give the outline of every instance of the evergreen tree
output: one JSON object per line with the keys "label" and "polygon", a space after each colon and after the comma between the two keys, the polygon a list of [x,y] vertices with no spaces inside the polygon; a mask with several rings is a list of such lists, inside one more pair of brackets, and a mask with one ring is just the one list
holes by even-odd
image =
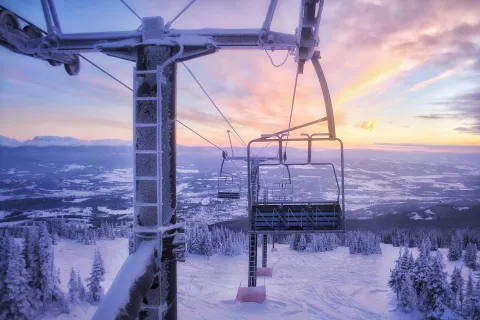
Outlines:
{"label": "evergreen tree", "polygon": [[[429,247],[430,249],[429,242],[427,240],[423,240],[420,246],[419,251],[419,255],[415,261],[412,268],[411,275],[413,284],[417,297],[420,297],[424,291],[427,285],[427,271],[429,268],[430,252]],[[416,299],[419,301],[421,299]]]}
{"label": "evergreen tree", "polygon": [[105,273],[103,259],[100,252],[97,247],[94,254],[94,258],[90,275],[90,277],[88,280],[89,298],[93,301],[99,301],[102,296],[104,292],[104,288],[102,287],[101,283],[104,279],[104,275]]}
{"label": "evergreen tree", "polygon": [[213,247],[212,236],[210,232],[207,235],[206,239],[206,243],[205,244],[206,250],[205,254],[207,257],[208,258],[213,255]]}
{"label": "evergreen tree", "polygon": [[109,238],[110,240],[114,240],[116,239],[115,228],[113,225],[114,224],[109,224]]}
{"label": "evergreen tree", "polygon": [[58,223],[57,231],[60,237],[67,237],[67,233],[66,231],[67,227],[65,219],[63,215],[62,215],[59,220],[59,225]]}
{"label": "evergreen tree", "polygon": [[397,305],[400,307],[403,312],[409,313],[415,310],[416,306],[416,299],[415,290],[412,282],[410,277],[407,273],[406,276],[401,278],[400,290],[398,297]]}
{"label": "evergreen tree", "polygon": [[224,254],[227,256],[234,256],[235,254],[234,242],[233,241],[232,236],[230,233],[229,235],[226,242],[225,246],[225,250]]}
{"label": "evergreen tree", "polygon": [[452,293],[449,285],[447,281],[447,274],[444,270],[445,266],[441,254],[439,253],[432,257],[430,265],[426,270],[426,285],[420,295],[420,310],[423,311],[427,319],[440,319],[445,311],[452,302]]}
{"label": "evergreen tree", "polygon": [[58,238],[59,238],[57,233],[54,229],[52,232],[52,243],[53,245],[57,245],[58,243]]}
{"label": "evergreen tree", "polygon": [[[24,235],[24,239],[23,254],[25,258],[27,274],[27,279],[30,287],[33,288],[34,294],[35,296],[39,296],[38,291],[40,286],[39,281],[40,274],[39,267],[39,258],[38,235],[38,226],[31,226],[26,228]],[[37,300],[38,304],[41,302]]]}
{"label": "evergreen tree", "polygon": [[388,284],[396,294],[397,298],[398,301],[399,298],[399,294],[401,290],[401,281],[402,273],[401,275],[402,269],[402,260],[403,256],[402,253],[402,249],[400,249],[399,254],[399,258],[395,261],[395,265],[394,269],[390,271],[390,278]]}
{"label": "evergreen tree", "polygon": [[6,289],[4,282],[8,262],[7,260],[8,238],[8,233],[5,229],[0,229],[0,310],[4,310],[6,302],[4,301],[2,297],[6,295],[5,291]]}
{"label": "evergreen tree", "polygon": [[469,317],[473,317],[473,316],[475,309],[474,284],[473,286],[473,283],[472,273],[470,270],[465,293],[465,312]]}
{"label": "evergreen tree", "polygon": [[475,286],[474,291],[474,302],[473,315],[473,319],[480,319],[480,279],[478,279]]}
{"label": "evergreen tree", "polygon": [[77,277],[78,295],[78,299],[81,301],[85,301],[87,298],[87,294],[86,289],[84,285],[83,281],[81,277],[80,271],[78,271],[77,273]]}
{"label": "evergreen tree", "polygon": [[461,273],[461,269],[459,269],[455,267],[452,273],[451,278],[450,286],[453,294],[454,303],[453,304],[457,310],[462,310],[463,306],[464,294],[463,292],[464,280]]}
{"label": "evergreen tree", "polygon": [[38,251],[39,274],[38,275],[38,287],[39,301],[43,302],[43,307],[46,308],[46,306],[52,302],[53,291],[55,283],[55,278],[53,260],[53,250],[52,241],[48,232],[47,227],[44,222],[40,227],[39,234],[39,238],[37,243]]}
{"label": "evergreen tree", "polygon": [[477,248],[476,244],[472,243],[468,243],[465,252],[464,257],[465,265],[473,270],[477,270]]}
{"label": "evergreen tree", "polygon": [[301,233],[300,238],[297,246],[297,250],[300,251],[304,251],[306,248],[307,244],[306,239],[303,233],[302,235]]}
{"label": "evergreen tree", "polygon": [[300,239],[300,235],[299,233],[295,233],[291,238],[290,244],[290,248],[296,251],[298,250],[298,246]]}
{"label": "evergreen tree", "polygon": [[21,319],[34,319],[34,305],[31,300],[31,293],[26,278],[25,261],[21,250],[14,242],[13,237],[8,239],[6,251],[6,259],[4,285],[5,287],[0,298],[2,302],[2,307],[0,310],[0,319],[10,319],[14,320]]}
{"label": "evergreen tree", "polygon": [[72,267],[70,274],[70,276],[68,286],[69,290],[68,293],[70,303],[74,303],[78,302],[79,298],[79,293],[78,276],[74,269]]}
{"label": "evergreen tree", "polygon": [[57,268],[56,271],[54,278],[54,285],[52,291],[52,301],[54,301],[60,308],[64,313],[70,313],[70,306],[68,302],[68,299],[60,288],[60,269]]}
{"label": "evergreen tree", "polygon": [[452,236],[449,248],[448,255],[448,259],[451,261],[455,261],[459,260],[462,256],[463,247],[463,243],[462,239],[460,239],[458,235],[453,235],[455,236]]}

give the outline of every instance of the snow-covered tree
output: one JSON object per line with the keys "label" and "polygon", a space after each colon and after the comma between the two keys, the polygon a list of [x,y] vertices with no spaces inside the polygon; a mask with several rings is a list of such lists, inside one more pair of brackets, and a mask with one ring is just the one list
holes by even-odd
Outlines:
{"label": "snow-covered tree", "polygon": [[465,294],[465,311],[466,315],[473,318],[473,315],[475,311],[475,303],[474,284],[471,270],[469,273]]}
{"label": "snow-covered tree", "polygon": [[459,260],[462,256],[463,246],[463,240],[457,234],[453,236],[452,236],[449,248],[448,255],[448,259],[451,261],[455,261]]}
{"label": "snow-covered tree", "polygon": [[27,278],[29,285],[34,291],[38,290],[39,286],[39,274],[38,247],[38,226],[30,226],[25,228],[24,237],[23,254],[26,262]]}
{"label": "snow-covered tree", "polygon": [[464,280],[461,273],[461,269],[459,269],[455,267],[452,273],[451,278],[450,286],[453,294],[454,303],[453,304],[456,310],[462,310],[463,306],[464,298],[464,292],[463,288],[464,284]]}
{"label": "snow-covered tree", "polygon": [[405,278],[410,278],[410,273],[413,266],[411,259],[410,260],[411,255],[407,247],[405,247],[402,253],[402,249],[400,249],[398,261],[397,259],[393,270],[391,270],[390,278],[388,283],[389,285],[397,295],[397,299],[399,299],[400,292],[402,291],[402,286],[405,282]]}
{"label": "snow-covered tree", "polygon": [[231,235],[230,233],[225,244],[225,250],[224,254],[227,256],[234,256],[235,254],[235,245]]}
{"label": "snow-covered tree", "polygon": [[424,291],[427,285],[427,270],[429,269],[430,259],[430,247],[428,239],[427,240],[423,240],[419,249],[419,255],[415,261],[412,268],[411,274],[413,285],[418,298],[420,297]]}
{"label": "snow-covered tree", "polygon": [[351,232],[348,232],[345,237],[345,246],[349,246],[349,252],[352,254],[361,253],[366,255],[373,254],[381,254],[380,240],[380,236],[378,234],[371,232],[366,232],[355,231]]}
{"label": "snow-covered tree", "polygon": [[0,300],[2,302],[2,306],[0,309],[0,319],[10,319],[15,320],[20,319],[34,319],[34,308],[35,306],[32,301],[31,290],[27,282],[26,277],[25,260],[21,250],[15,243],[12,237],[7,240],[7,247],[4,248],[6,256],[5,263],[5,276],[3,280],[4,286]]}
{"label": "snow-covered tree", "polygon": [[478,279],[474,288],[473,294],[474,298],[473,317],[473,319],[480,319],[480,279]]}
{"label": "snow-covered tree", "polygon": [[419,299],[419,309],[423,312],[427,319],[441,319],[443,314],[452,303],[452,293],[447,280],[447,274],[444,270],[445,266],[443,262],[442,254],[438,253],[431,258],[431,262],[425,271],[426,277],[426,284],[421,293]]}
{"label": "snow-covered tree", "polygon": [[78,295],[78,299],[81,301],[85,301],[87,298],[87,292],[83,281],[79,270],[77,273],[77,277]]}
{"label": "snow-covered tree", "polygon": [[311,241],[307,244],[306,251],[313,252],[322,252],[329,251],[333,250],[338,247],[339,243],[339,240],[337,235],[333,234],[315,234],[311,236]]}
{"label": "snow-covered tree", "polygon": [[410,277],[408,274],[404,277],[400,278],[400,285],[399,283],[400,290],[398,295],[397,302],[398,307],[400,307],[403,312],[409,313],[415,310],[417,302],[414,288]]}
{"label": "snow-covered tree", "polygon": [[68,292],[69,300],[72,304],[78,302],[79,298],[79,296],[78,275],[72,267],[70,274],[70,276],[68,284],[69,291]]}
{"label": "snow-covered tree", "polygon": [[70,313],[70,306],[68,302],[68,299],[65,294],[60,288],[60,269],[57,268],[55,273],[54,280],[54,285],[52,291],[52,301],[56,303],[59,308],[65,313]]}
{"label": "snow-covered tree", "polygon": [[94,258],[90,275],[87,286],[89,290],[89,298],[93,301],[99,301],[102,296],[104,292],[104,288],[102,287],[101,283],[104,279],[105,272],[103,259],[100,252],[97,247],[94,254]]}
{"label": "snow-covered tree", "polygon": [[52,232],[52,243],[53,245],[57,245],[59,240],[59,238],[58,234],[54,229]]}
{"label": "snow-covered tree", "polygon": [[205,246],[206,251],[205,254],[207,257],[208,258],[213,255],[213,249],[212,234],[209,232],[206,237]]}
{"label": "snow-covered tree", "polygon": [[[0,229],[0,298],[4,295],[4,288],[5,290],[4,282],[7,263],[7,259],[8,239],[8,234],[6,230],[2,229]],[[3,305],[0,305],[0,309],[2,309]],[[3,300],[0,299],[0,303],[2,303]]]}
{"label": "snow-covered tree", "polygon": [[464,257],[465,265],[473,270],[477,270],[477,248],[476,244],[472,243],[468,243],[465,252]]}
{"label": "snow-covered tree", "polygon": [[306,248],[307,244],[306,239],[303,233],[302,235],[301,233],[297,247],[297,250],[300,251],[304,251]]}
{"label": "snow-covered tree", "polygon": [[39,236],[37,244],[38,250],[38,262],[39,266],[38,285],[37,289],[39,290],[38,294],[39,294],[38,298],[43,304],[44,308],[52,302],[53,291],[55,284],[55,278],[53,260],[53,250],[52,241],[48,232],[47,227],[44,222],[40,227],[39,232]]}

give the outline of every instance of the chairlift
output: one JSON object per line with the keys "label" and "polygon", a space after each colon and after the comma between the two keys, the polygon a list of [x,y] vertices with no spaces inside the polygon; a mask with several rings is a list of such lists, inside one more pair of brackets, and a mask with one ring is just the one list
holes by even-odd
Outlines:
{"label": "chairlift", "polygon": [[[289,165],[284,165],[283,167],[286,171],[288,175],[287,177],[281,177],[279,181],[273,183],[268,187],[263,191],[267,194],[263,198],[264,203],[272,202],[279,203],[287,203],[293,201],[293,186],[291,178],[290,170]],[[263,177],[260,178],[263,180]]]}
{"label": "chairlift", "polygon": [[217,184],[217,197],[220,199],[240,199],[241,184],[238,177],[231,173],[225,171],[225,162],[229,161],[227,153],[223,150],[222,157],[223,157]]}
{"label": "chairlift", "polygon": [[[308,152],[307,161],[284,163],[286,157],[284,152],[282,152],[284,140],[280,133],[269,135],[251,141],[249,145],[268,142],[278,144],[279,150],[278,154],[283,156],[277,159],[277,163],[260,163],[257,167],[268,166],[284,166],[288,175],[272,184],[270,195],[259,198],[255,184],[249,183],[249,207],[252,224],[252,231],[260,233],[305,232],[342,232],[344,228],[344,217],[342,209],[344,202],[344,195],[343,144],[339,138],[323,138],[318,134],[309,135],[303,134],[297,138],[289,138],[290,141],[305,142]],[[328,201],[318,200],[293,199],[293,186],[289,166],[331,166],[335,177],[337,193],[337,197]],[[337,140],[340,144],[341,168],[341,177],[342,185],[340,186],[334,163],[322,163],[312,161],[312,142],[327,141]],[[325,120],[325,118],[287,130],[293,131]],[[260,174],[260,170],[249,165],[249,172]],[[250,147],[247,154],[250,158]]]}

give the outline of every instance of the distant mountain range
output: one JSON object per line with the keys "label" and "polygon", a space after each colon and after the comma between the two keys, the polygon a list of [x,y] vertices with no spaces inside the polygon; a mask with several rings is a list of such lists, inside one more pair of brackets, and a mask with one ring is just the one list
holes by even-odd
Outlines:
{"label": "distant mountain range", "polygon": [[0,136],[0,146],[7,147],[33,146],[37,146],[41,147],[46,146],[131,146],[132,142],[127,140],[113,139],[89,140],[84,140],[78,139],[71,137],[47,136],[36,136],[32,139],[22,141],[7,137],[3,136]]}

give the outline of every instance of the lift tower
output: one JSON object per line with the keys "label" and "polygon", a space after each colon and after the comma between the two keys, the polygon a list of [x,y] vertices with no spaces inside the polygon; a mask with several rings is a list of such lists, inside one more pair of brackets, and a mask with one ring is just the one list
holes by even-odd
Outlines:
{"label": "lift tower", "polygon": [[[176,278],[176,260],[184,260],[184,225],[176,219],[175,142],[176,93],[177,63],[214,53],[220,50],[287,50],[295,53],[299,73],[303,72],[304,63],[313,58],[315,47],[319,44],[318,33],[323,4],[323,0],[300,0],[299,23],[295,33],[289,34],[271,31],[270,27],[278,0],[271,0],[263,25],[258,29],[204,29],[186,30],[170,28],[170,24],[165,25],[162,17],[143,17],[141,28],[129,31],[88,33],[63,33],[53,0],[41,0],[47,31],[42,30],[37,26],[0,5],[0,44],[13,52],[46,61],[53,66],[63,65],[69,75],[77,75],[80,70],[80,54],[90,52],[100,52],[110,56],[135,62],[133,95],[134,137],[134,241],[131,255],[122,267],[120,273],[129,269],[127,265],[140,261],[146,249],[153,248],[149,254],[153,257],[141,275],[137,275],[134,282],[126,289],[116,280],[112,285],[118,290],[128,290],[130,298],[123,307],[108,314],[112,319],[121,315],[137,316],[141,319],[177,319]],[[102,304],[94,317],[99,319],[105,308]],[[333,124],[333,112],[331,118],[327,107],[329,126]],[[162,263],[166,269],[166,273],[160,272]]]}

